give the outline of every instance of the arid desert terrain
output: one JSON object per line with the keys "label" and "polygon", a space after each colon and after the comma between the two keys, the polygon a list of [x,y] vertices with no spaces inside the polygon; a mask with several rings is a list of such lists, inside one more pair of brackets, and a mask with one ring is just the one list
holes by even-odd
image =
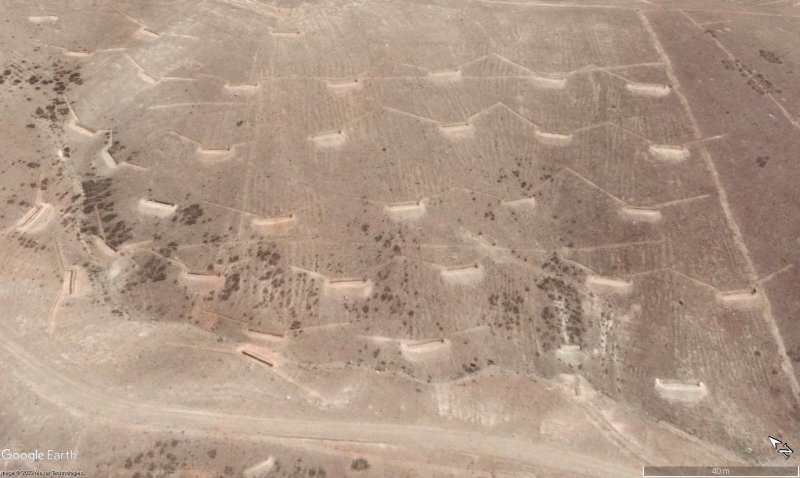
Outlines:
{"label": "arid desert terrain", "polygon": [[[645,465],[798,465],[798,457],[776,453],[768,435],[800,449],[800,2],[796,0],[320,0],[1,0],[0,22],[0,447],[17,457],[0,459],[0,475],[20,470],[59,471],[93,477],[432,477],[637,477]],[[24,460],[38,449],[45,458]]]}

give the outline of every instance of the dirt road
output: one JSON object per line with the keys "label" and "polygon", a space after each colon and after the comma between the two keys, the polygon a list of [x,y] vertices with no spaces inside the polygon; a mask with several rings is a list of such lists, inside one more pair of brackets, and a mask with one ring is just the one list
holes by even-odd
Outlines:
{"label": "dirt road", "polygon": [[561,447],[480,433],[392,423],[317,420],[240,415],[206,409],[186,408],[164,404],[135,401],[113,395],[94,384],[83,383],[36,356],[35,352],[15,342],[15,336],[5,327],[0,326],[3,338],[0,344],[0,357],[31,390],[42,398],[65,410],[131,426],[143,426],[150,429],[183,430],[187,432],[217,434],[221,432],[236,434],[243,438],[281,438],[368,443],[382,443],[434,451],[444,451],[489,457],[533,468],[539,467],[600,477],[638,476],[637,469]]}

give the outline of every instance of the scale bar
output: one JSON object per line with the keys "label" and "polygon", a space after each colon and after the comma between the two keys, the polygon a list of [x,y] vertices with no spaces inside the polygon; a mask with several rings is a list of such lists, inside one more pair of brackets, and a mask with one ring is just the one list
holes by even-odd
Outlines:
{"label": "scale bar", "polygon": [[698,467],[688,466],[643,466],[642,478],[718,478],[722,477],[733,478],[800,478],[800,466],[702,466]]}

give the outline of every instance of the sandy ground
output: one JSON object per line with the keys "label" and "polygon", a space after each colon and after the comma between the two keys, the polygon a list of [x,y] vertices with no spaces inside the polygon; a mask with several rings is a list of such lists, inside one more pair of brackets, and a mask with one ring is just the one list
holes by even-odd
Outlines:
{"label": "sandy ground", "polygon": [[74,459],[1,460],[0,470],[83,471],[86,476],[402,477],[640,476],[642,465],[783,464],[766,436],[792,442],[798,435],[800,328],[798,188],[800,143],[799,56],[800,3],[785,1],[430,1],[320,2],[227,0],[175,1],[9,1],[0,16],[0,145],[0,242],[0,377],[0,449],[75,451]]}

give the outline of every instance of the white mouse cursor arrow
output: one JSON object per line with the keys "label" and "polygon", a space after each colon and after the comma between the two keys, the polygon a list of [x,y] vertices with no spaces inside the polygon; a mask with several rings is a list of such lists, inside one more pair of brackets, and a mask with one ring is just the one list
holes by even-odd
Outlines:
{"label": "white mouse cursor arrow", "polygon": [[789,445],[781,440],[775,438],[771,436],[768,436],[770,443],[777,452],[784,456],[785,459],[789,459],[790,455],[794,452],[789,446]]}

